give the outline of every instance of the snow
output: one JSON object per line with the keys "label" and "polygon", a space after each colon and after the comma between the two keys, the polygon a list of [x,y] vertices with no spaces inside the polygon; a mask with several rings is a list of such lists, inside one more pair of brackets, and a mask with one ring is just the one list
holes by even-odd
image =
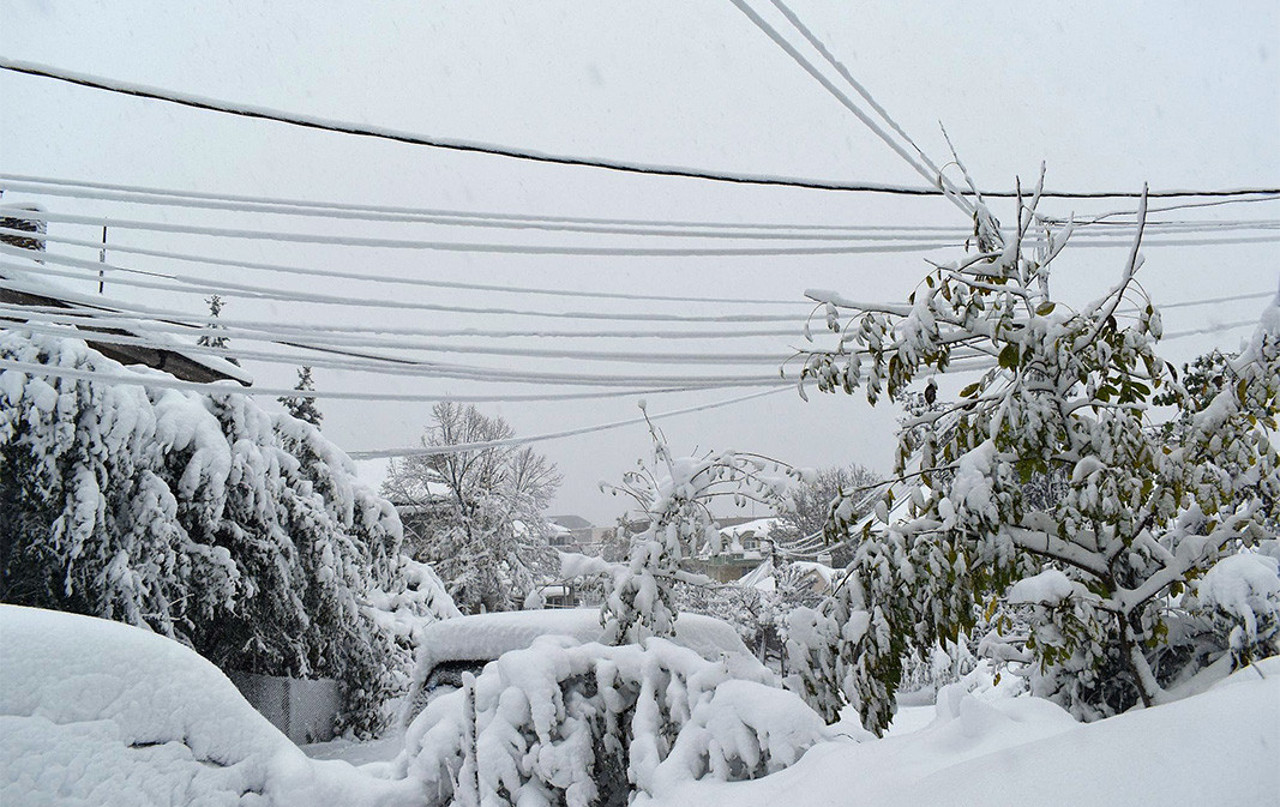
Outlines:
{"label": "snow", "polygon": [[391,765],[390,774],[419,780],[435,806],[448,802],[492,804],[609,803],[631,791],[650,792],[695,778],[748,779],[768,775],[791,764],[813,745],[832,736],[819,717],[794,694],[770,685],[772,676],[758,665],[743,678],[734,674],[727,663],[705,660],[689,649],[658,638],[627,645],[578,644],[569,636],[542,636],[529,648],[508,652],[485,667],[479,677],[463,676],[463,688],[433,699],[406,730],[404,751]]}
{"label": "snow", "polygon": [[[1280,746],[1280,659],[1274,657],[1237,673],[1205,694],[1147,710],[1138,710],[1091,724],[1077,724],[1061,708],[1036,697],[1009,698],[997,689],[979,696],[944,687],[929,725],[878,741],[861,743],[831,742],[813,747],[795,766],[760,781],[745,783],[687,782],[636,802],[645,805],[719,807],[788,804],[855,804],[868,807],[935,805],[1037,805],[1123,804],[1127,807],[1166,807],[1171,804],[1256,805],[1274,803],[1280,788],[1280,766],[1275,765],[1275,749]],[[909,722],[919,724],[918,710],[913,709]]]}
{"label": "snow", "polygon": [[[578,609],[558,609],[480,614],[439,621],[425,627],[419,637],[419,653],[407,704],[416,704],[422,686],[432,669],[443,662],[459,660],[491,661],[510,651],[529,647],[540,637],[551,636],[569,637],[579,643],[600,641],[604,631],[599,609],[582,608]],[[681,613],[676,621],[674,642],[693,651],[707,660],[731,659],[733,666],[760,667],[733,627],[713,618],[691,613]]]}
{"label": "snow", "polygon": [[227,805],[412,804],[419,800],[414,783],[373,780],[343,762],[312,762],[242,698],[232,683],[215,667],[179,643],[135,627],[77,615],[0,604],[0,637],[5,651],[0,657],[0,803],[14,807],[38,804],[135,806],[153,804]]}
{"label": "snow", "polygon": [[[87,617],[1,605],[0,621],[0,804],[141,805],[153,804],[434,805],[451,790],[439,778],[457,770],[468,735],[486,764],[474,770],[482,792],[492,797],[505,782],[531,799],[551,792],[529,784],[539,776],[576,789],[570,803],[589,803],[594,784],[582,774],[593,751],[579,723],[591,700],[560,694],[590,668],[616,710],[628,696],[661,709],[635,708],[627,730],[635,732],[628,770],[639,787],[635,805],[745,807],[779,804],[950,805],[1208,804],[1245,805],[1273,803],[1280,786],[1274,751],[1280,744],[1280,657],[1249,665],[1198,696],[1084,725],[1047,700],[1018,695],[1011,677],[998,686],[983,670],[939,691],[936,706],[904,708],[885,740],[872,740],[852,720],[828,728],[792,695],[757,680],[743,680],[686,649],[656,638],[641,646],[574,645],[572,638],[545,637],[489,666],[473,684],[474,729],[467,729],[464,691],[435,700],[409,730],[401,757],[388,764],[399,737],[361,745],[342,740],[307,748],[317,759],[308,758],[249,706],[222,673],[179,643],[137,628]],[[1239,582],[1274,570],[1245,554],[1207,576],[1216,604],[1239,602]],[[676,728],[674,739],[664,740],[663,719]],[[341,759],[375,763],[357,769]]]}
{"label": "snow", "polygon": [[1013,604],[1056,604],[1071,596],[1075,586],[1062,571],[1055,569],[1048,569],[1032,577],[1020,580],[1011,587],[1007,596],[1009,602]]}
{"label": "snow", "polygon": [[1201,578],[1196,591],[1201,602],[1218,608],[1241,621],[1248,640],[1253,640],[1258,633],[1259,615],[1269,619],[1274,623],[1280,611],[1280,562],[1276,558],[1252,552],[1247,552],[1222,558]]}

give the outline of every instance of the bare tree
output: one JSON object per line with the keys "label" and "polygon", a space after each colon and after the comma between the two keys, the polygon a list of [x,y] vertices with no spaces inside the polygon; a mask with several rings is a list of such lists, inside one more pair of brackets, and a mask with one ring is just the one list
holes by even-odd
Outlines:
{"label": "bare tree", "polygon": [[881,477],[862,465],[854,463],[843,467],[837,466],[819,470],[813,478],[796,486],[791,492],[794,510],[783,515],[783,519],[797,530],[802,537],[822,533],[831,516],[833,506],[849,498],[853,508],[861,515],[868,511],[876,499],[876,486],[882,481]]}
{"label": "bare tree", "polygon": [[434,563],[459,607],[468,611],[506,609],[520,602],[550,559],[543,513],[562,480],[553,462],[530,448],[496,444],[514,437],[514,429],[501,417],[484,415],[475,406],[441,402],[432,408],[433,423],[423,438],[424,447],[439,447],[442,451],[392,462],[382,492],[398,504],[411,507],[418,537],[412,549],[417,556]]}

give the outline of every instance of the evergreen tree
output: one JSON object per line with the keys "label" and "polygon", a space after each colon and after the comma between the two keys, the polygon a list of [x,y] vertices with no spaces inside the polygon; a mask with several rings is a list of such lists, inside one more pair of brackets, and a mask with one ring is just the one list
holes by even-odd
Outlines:
{"label": "evergreen tree", "polygon": [[[212,347],[225,351],[228,347],[229,341],[228,336],[205,334],[198,338],[197,344],[206,347]],[[220,316],[223,306],[223,300],[219,295],[214,294],[205,300],[209,307],[209,316],[211,320],[217,320]],[[239,360],[232,356],[224,356],[225,360],[239,367]],[[211,322],[208,327],[214,330],[219,330],[223,327],[215,322]]]}
{"label": "evergreen tree", "polygon": [[[319,427],[323,419],[323,414],[317,406],[313,396],[301,395],[297,396],[282,396],[277,399],[290,415],[298,419]],[[298,380],[293,389],[300,391],[311,391],[315,389],[312,377],[312,368],[308,366],[302,366],[297,370]]]}
{"label": "evergreen tree", "polygon": [[[345,683],[343,726],[365,734],[378,728],[381,701],[394,692],[392,639],[363,608],[372,589],[394,592],[405,588],[399,569],[400,521],[391,505],[357,484],[351,461],[309,424],[283,414],[270,414],[240,393],[205,395],[144,387],[145,375],[135,384],[110,384],[6,372],[0,385],[0,601],[83,613],[147,627],[184,642],[225,669],[304,677],[334,677]],[[118,375],[130,371],[90,350],[83,342],[10,331],[0,332],[0,355],[12,360]]]}

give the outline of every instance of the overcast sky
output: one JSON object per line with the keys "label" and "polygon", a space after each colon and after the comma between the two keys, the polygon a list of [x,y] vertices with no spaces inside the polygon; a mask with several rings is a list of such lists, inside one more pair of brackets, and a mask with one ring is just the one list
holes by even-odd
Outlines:
{"label": "overcast sky", "polygon": [[[729,172],[920,185],[918,176],[725,0],[668,2],[298,3],[49,2],[9,0],[0,16],[0,55],[75,71],[287,111],[517,149]],[[949,159],[937,122],[943,122],[972,173],[988,188],[1032,182],[1043,160],[1051,187],[1076,190],[1280,186],[1280,8],[1274,3],[934,3],[908,16],[900,3],[796,2],[791,6],[936,161]],[[311,131],[120,96],[0,71],[0,172],[234,194],[490,212],[742,222],[965,226],[962,216],[944,201],[731,185],[526,163]],[[795,300],[795,307],[581,300],[307,281],[232,270],[183,267],[183,272],[286,289],[443,304],[625,313],[795,313],[795,336],[682,343],[655,339],[558,341],[555,346],[644,351],[782,353],[799,344],[805,287],[833,288],[861,299],[902,299],[926,269],[922,254],[708,258],[519,256],[280,244],[120,231],[111,240],[220,256],[442,280],[684,296]],[[848,397],[813,396],[809,404],[788,392],[661,423],[675,451],[740,447],[809,467],[858,461],[888,471],[895,412]],[[1275,243],[1211,248],[1152,248],[1140,279],[1159,305],[1276,288]],[[648,448],[643,426],[539,444],[566,475],[555,510],[610,522],[623,504],[596,491],[597,480],[617,480]],[[269,230],[563,244],[553,233],[461,233],[428,227],[178,211],[81,200],[37,199],[50,210]],[[228,296],[226,316],[326,324],[386,323],[440,328],[623,327],[628,324],[251,301]],[[429,405],[321,402],[327,435],[351,451],[412,446],[429,419]],[[523,435],[631,418],[637,403],[631,399],[488,405]],[[446,359],[495,368],[568,372],[777,376],[775,368],[653,366],[498,357]],[[564,389],[440,380],[404,380],[319,368],[318,387],[460,394],[558,392]],[[1065,255],[1054,283],[1067,300],[1084,301],[1118,276],[1124,250],[1085,249]],[[1194,329],[1257,315],[1259,302],[1169,310],[1167,330]],[[1168,343],[1167,352],[1179,362],[1213,346],[1234,348],[1245,332],[1239,329]],[[1280,219],[1280,202],[1186,212],[1182,218]],[[201,298],[108,288],[120,298],[201,313]],[[649,396],[654,412],[730,398],[739,390]],[[292,368],[245,362],[261,386],[291,384]],[[1049,213],[1098,212],[1132,204],[1054,201]],[[129,258],[129,265],[170,272],[162,259]],[[548,346],[550,339],[471,343]],[[92,239],[92,229],[62,224],[65,233]],[[5,202],[37,198],[10,192]]]}

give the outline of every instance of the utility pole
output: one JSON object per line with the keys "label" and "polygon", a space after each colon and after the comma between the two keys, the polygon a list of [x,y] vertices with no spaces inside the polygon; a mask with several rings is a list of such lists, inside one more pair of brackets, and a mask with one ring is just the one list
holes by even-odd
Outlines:
{"label": "utility pole", "polygon": [[[102,231],[102,246],[100,250],[100,264],[105,264],[106,258],[107,234],[107,226],[104,225]],[[99,285],[98,292],[100,295],[104,293],[104,269],[100,267],[99,274]]]}

